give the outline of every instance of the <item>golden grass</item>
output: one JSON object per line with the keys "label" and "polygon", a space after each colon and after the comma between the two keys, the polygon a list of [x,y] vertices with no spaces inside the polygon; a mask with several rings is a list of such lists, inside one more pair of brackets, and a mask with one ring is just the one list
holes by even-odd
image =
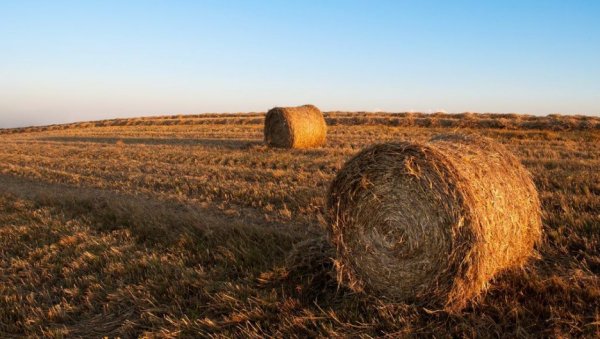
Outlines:
{"label": "golden grass", "polygon": [[[493,129],[510,130],[550,130],[557,131],[600,130],[600,118],[588,116],[567,116],[556,114],[545,116],[538,116],[515,114],[486,114],[464,113],[455,114],[437,113],[433,114],[417,113],[376,113],[354,112],[324,112],[324,117],[328,126],[336,125],[355,126],[382,126],[405,127]],[[137,126],[141,127],[156,126],[169,126],[184,125],[188,126],[203,125],[254,125],[264,123],[265,113],[252,113],[236,114],[226,113],[214,114],[161,116],[121,119],[115,119],[44,126],[7,129],[0,129],[0,134],[7,134],[20,133],[101,127]]]}
{"label": "golden grass", "polygon": [[[550,118],[533,119],[527,116],[413,116],[329,113],[328,144],[319,149],[299,150],[270,149],[263,144],[264,114],[193,116],[122,120],[117,124],[99,121],[66,128],[40,128],[0,134],[0,336],[118,336],[124,337],[147,336],[285,337],[302,336],[508,336],[597,336],[600,322],[600,132],[594,128],[545,128]],[[521,269],[507,271],[497,276],[479,302],[454,315],[415,305],[385,301],[337,286],[332,258],[334,251],[321,237],[326,234],[325,201],[328,185],[345,162],[360,150],[376,142],[404,141],[425,142],[436,134],[457,130],[483,134],[506,146],[531,173],[541,199],[544,240],[539,248],[540,258]],[[506,128],[484,126],[484,120],[505,119]]]}

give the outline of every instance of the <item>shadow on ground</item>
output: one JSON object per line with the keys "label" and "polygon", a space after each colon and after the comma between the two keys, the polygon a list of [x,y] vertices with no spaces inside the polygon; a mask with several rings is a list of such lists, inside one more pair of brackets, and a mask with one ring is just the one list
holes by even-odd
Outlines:
{"label": "shadow on ground", "polygon": [[[0,229],[12,227],[28,234],[17,241],[5,240],[1,256],[0,277],[7,299],[0,298],[0,317],[3,309],[9,309],[12,323],[4,329],[0,323],[0,334],[39,334],[39,329],[62,329],[65,336],[94,336],[105,335],[138,337],[149,331],[159,336],[218,336],[229,337],[308,336],[404,336],[411,335],[472,337],[484,334],[516,336],[564,334],[589,336],[597,329],[598,278],[572,267],[573,262],[556,260],[562,255],[546,244],[541,252],[545,259],[520,270],[509,271],[495,279],[487,294],[460,314],[454,315],[407,304],[386,302],[367,295],[353,293],[337,285],[332,260],[334,253],[327,240],[318,233],[316,225],[293,225],[266,222],[252,213],[232,215],[210,206],[202,207],[103,190],[40,183],[0,174],[0,199],[27,200],[33,207],[12,207],[0,204],[7,214],[20,210],[24,227],[18,228],[18,221],[0,224]],[[48,316],[55,307],[56,300],[61,300],[72,309],[61,318]],[[47,224],[37,222],[33,216],[41,213],[36,208],[49,212],[55,222]],[[25,265],[32,262],[18,258],[35,252],[42,254],[32,266],[13,267],[15,262]],[[79,295],[73,296],[68,284],[73,284],[94,302],[84,303]],[[32,293],[39,295],[30,304],[9,301]],[[61,246],[65,240],[73,241],[74,245]],[[53,227],[64,228],[57,234]],[[112,276],[105,273],[112,266]]]}
{"label": "shadow on ground", "polygon": [[119,143],[135,145],[156,145],[199,146],[214,148],[239,149],[246,149],[264,144],[260,140],[244,139],[212,139],[206,138],[202,139],[182,138],[129,138],[107,137],[94,137],[58,136],[56,137],[46,137],[38,138],[37,140],[54,142],[69,143],[88,143],[115,144]]}

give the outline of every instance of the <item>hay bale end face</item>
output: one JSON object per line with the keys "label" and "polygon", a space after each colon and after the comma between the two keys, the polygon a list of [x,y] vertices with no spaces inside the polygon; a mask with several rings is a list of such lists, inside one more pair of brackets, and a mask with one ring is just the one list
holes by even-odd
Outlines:
{"label": "hay bale end face", "polygon": [[287,148],[308,148],[319,147],[325,143],[327,127],[322,113],[318,108],[312,105],[305,105],[297,107],[276,107],[268,111],[265,120],[264,133],[265,141],[270,147]]}
{"label": "hay bale end face", "polygon": [[434,138],[428,144],[404,143],[380,144],[364,150],[347,162],[331,184],[328,199],[328,210],[330,221],[330,237],[337,249],[336,267],[339,281],[355,290],[364,290],[385,299],[412,302],[457,312],[483,291],[491,278],[504,269],[523,265],[541,236],[540,201],[530,175],[517,159],[501,145],[480,136],[445,135]]}

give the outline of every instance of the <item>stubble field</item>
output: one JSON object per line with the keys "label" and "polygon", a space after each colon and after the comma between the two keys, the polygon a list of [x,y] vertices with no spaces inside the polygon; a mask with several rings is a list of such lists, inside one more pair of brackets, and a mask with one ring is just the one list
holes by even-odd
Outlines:
{"label": "stubble field", "polygon": [[[485,336],[489,337],[600,336],[600,119],[581,117],[460,114],[377,114],[336,112],[327,114],[328,139],[326,147],[309,150],[270,149],[262,144],[263,114],[201,115],[112,120],[49,127],[0,131],[0,337],[19,336],[223,337],[242,336],[278,337],[333,336]],[[394,304],[350,291],[337,284],[331,258],[334,254],[325,239],[326,225],[323,208],[328,185],[345,161],[367,145],[392,140],[426,141],[435,134],[464,130],[492,137],[509,148],[532,174],[543,204],[544,242],[538,247],[539,257],[522,269],[507,271],[494,281],[485,294],[457,315],[405,304]]]}

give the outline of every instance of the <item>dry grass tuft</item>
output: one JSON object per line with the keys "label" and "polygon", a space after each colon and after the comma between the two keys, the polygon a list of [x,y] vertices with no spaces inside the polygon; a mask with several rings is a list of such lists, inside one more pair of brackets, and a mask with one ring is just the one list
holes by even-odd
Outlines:
{"label": "dry grass tuft", "polygon": [[466,306],[466,302],[483,291],[491,278],[504,269],[523,265],[541,236],[540,200],[530,175],[514,156],[499,144],[483,137],[456,134],[437,136],[425,144],[408,142],[380,144],[362,151],[347,163],[331,184],[328,205],[331,221],[330,232],[338,254],[337,267],[340,280],[355,290],[367,290],[381,297],[399,301],[413,301],[420,304],[442,307],[449,311],[458,311]]}
{"label": "dry grass tuft", "polygon": [[325,143],[327,131],[327,127],[323,115],[319,109],[311,104],[297,107],[275,107],[268,112],[265,118],[265,122],[264,133],[265,141],[269,146],[283,148],[311,148],[320,146]]}

